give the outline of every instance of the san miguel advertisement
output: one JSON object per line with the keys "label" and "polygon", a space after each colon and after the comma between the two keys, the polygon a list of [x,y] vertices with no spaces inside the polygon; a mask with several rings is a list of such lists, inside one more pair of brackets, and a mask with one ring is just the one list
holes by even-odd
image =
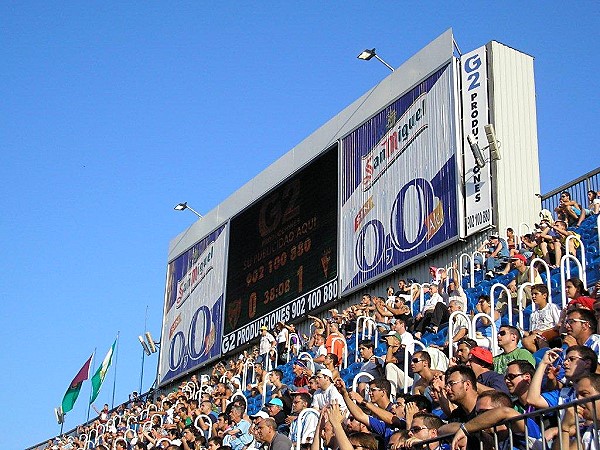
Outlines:
{"label": "san miguel advertisement", "polygon": [[222,334],[221,320],[223,308],[225,255],[227,241],[226,226],[224,225],[200,241],[168,265],[165,299],[165,310],[161,342],[161,349],[159,365],[160,384],[167,382],[220,355],[220,345]]}
{"label": "san miguel advertisement", "polygon": [[264,325],[271,330],[278,321],[288,322],[303,318],[312,311],[337,298],[337,192],[338,188],[337,165],[337,146],[335,146],[284,183],[263,196],[260,200],[231,221],[227,276],[226,305],[222,350],[224,354],[246,344],[260,335],[260,327]]}
{"label": "san miguel advertisement", "polygon": [[342,205],[341,254],[345,255],[340,265],[342,294],[348,293],[458,235],[457,173],[453,75],[450,65],[426,79],[342,140]]}

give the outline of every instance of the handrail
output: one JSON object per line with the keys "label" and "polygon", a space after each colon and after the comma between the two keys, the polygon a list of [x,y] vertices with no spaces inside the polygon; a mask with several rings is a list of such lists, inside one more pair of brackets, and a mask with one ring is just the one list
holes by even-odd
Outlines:
{"label": "handrail", "polygon": [[[194,426],[198,431],[202,432],[207,440],[211,438],[212,434],[212,430],[213,422],[210,416],[209,416],[205,414],[202,414],[198,415],[194,422]],[[205,430],[198,426],[198,422],[201,418],[204,422],[206,419],[209,423],[208,430],[208,435],[205,434]]]}
{"label": "handrail", "polygon": [[310,362],[311,367],[310,368],[311,371],[314,375],[315,371],[315,365],[313,356],[308,352],[300,352],[298,355],[297,359],[303,359],[301,360]]}
{"label": "handrail", "polygon": [[469,282],[469,287],[472,288],[475,286],[474,281],[474,267],[472,255],[467,253],[462,253],[459,257],[459,266],[461,270],[463,270],[465,266],[463,262],[465,256],[468,262],[468,268],[470,277]]}
{"label": "handrail", "polygon": [[365,376],[370,379],[368,380],[373,380],[375,377],[371,374],[367,372],[361,371],[356,374],[353,379],[352,387],[352,391],[357,392],[357,388],[358,380],[361,376]]}
{"label": "handrail", "polygon": [[462,276],[461,272],[458,267],[452,266],[454,265],[450,265],[446,267],[446,272],[447,276],[446,281],[446,288],[447,286],[448,288],[450,279],[452,278],[450,274],[454,272],[455,285],[463,287],[462,286]]}
{"label": "handrail", "polygon": [[490,321],[490,325],[492,332],[492,336],[490,340],[490,349],[494,355],[498,354],[497,335],[497,329],[495,321],[492,316],[486,313],[481,312],[474,315],[471,320],[471,324],[473,335],[476,336],[476,325],[478,320],[482,318],[486,318]]}
{"label": "handrail", "polygon": [[[534,283],[530,282],[524,282],[519,286],[517,296],[517,305],[519,312],[519,319],[518,326],[522,333],[524,330],[524,321],[523,310],[525,309],[526,301],[525,293],[525,289],[534,285]],[[535,303],[532,301],[532,305]],[[531,310],[533,311],[533,305]]]}
{"label": "handrail", "polygon": [[560,265],[561,292],[562,308],[564,309],[567,303],[566,292],[566,288],[567,270],[568,272],[568,278],[571,278],[571,267],[568,261],[573,260],[576,264],[578,268],[580,276],[582,274],[583,270],[582,266],[578,259],[570,254],[566,254],[561,258]]}
{"label": "handrail", "polygon": [[261,408],[265,406],[266,400],[267,386],[269,377],[267,376],[264,377],[262,393]]}
{"label": "handrail", "polygon": [[[372,336],[372,333],[374,333],[375,343],[377,343],[379,334],[378,333],[377,324],[374,319],[373,319],[368,316],[358,316],[357,321],[355,336],[355,349],[359,349],[358,348],[360,337],[365,340],[365,335],[368,330],[368,336],[369,340]],[[358,362],[359,358],[358,351],[355,350],[355,355],[354,362]],[[362,323],[362,329],[360,334],[359,332],[360,326]]]}
{"label": "handrail", "polygon": [[[580,269],[579,277],[582,281],[585,287],[587,284],[587,278],[586,271],[587,267],[586,263],[585,248],[584,244],[581,238],[577,236],[573,235],[569,235],[565,241],[565,256],[570,254],[569,251],[569,245],[571,241],[579,242],[579,249],[581,253],[581,257],[579,258],[580,264],[579,271]],[[576,247],[574,256],[577,260],[577,249]],[[567,262],[569,265],[568,269],[570,273],[570,264]],[[562,257],[561,260],[562,263]]]}
{"label": "handrail", "polygon": [[[296,353],[300,353],[299,352],[301,348],[300,337],[297,333],[288,333],[288,338],[286,343],[288,351],[287,352],[287,362],[289,362],[292,356],[292,347],[296,348]],[[294,336],[297,343],[293,344],[291,343]]]}
{"label": "handrail", "polygon": [[[248,374],[249,366],[253,367],[254,363],[254,360],[247,358],[244,362],[242,370],[242,381],[241,379],[242,387],[245,388],[248,384]],[[255,380],[255,371],[253,370],[252,372],[253,376],[251,382],[252,384]]]}
{"label": "handrail", "polygon": [[512,309],[512,296],[510,291],[507,286],[506,286],[501,283],[496,283],[490,287],[490,300],[492,307],[492,311],[494,311],[493,306],[495,303],[495,297],[496,289],[499,288],[504,291],[507,296],[507,302],[508,316],[509,324],[513,325],[512,318],[513,314]]}
{"label": "handrail", "polygon": [[534,281],[534,272],[535,266],[538,262],[543,265],[546,275],[546,281],[545,283],[548,290],[548,302],[552,301],[551,275],[551,271],[549,266],[546,261],[541,258],[537,257],[530,260],[529,273],[529,281],[532,282]]}
{"label": "handrail", "polygon": [[314,414],[318,417],[320,416],[320,412],[316,409],[312,408],[304,408],[299,414],[296,420],[297,424],[296,430],[296,434],[295,438],[291,436],[293,441],[295,441],[295,450],[300,450],[301,444],[302,435],[304,431],[305,422],[303,420],[306,415],[310,414]]}
{"label": "handrail", "polygon": [[468,326],[467,331],[469,337],[472,338],[470,322],[470,318],[465,312],[461,311],[455,311],[450,314],[448,321],[448,347],[449,359],[451,359],[453,355],[453,347],[454,347],[452,331],[453,324],[453,320],[456,316],[461,315],[465,317],[467,321]]}

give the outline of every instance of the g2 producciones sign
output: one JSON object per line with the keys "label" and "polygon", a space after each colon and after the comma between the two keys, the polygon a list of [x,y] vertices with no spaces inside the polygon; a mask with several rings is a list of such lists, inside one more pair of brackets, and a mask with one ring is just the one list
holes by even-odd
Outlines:
{"label": "g2 producciones sign", "polygon": [[342,165],[343,169],[342,196],[341,254],[345,255],[341,262],[341,278],[342,294],[352,291],[394,268],[458,235],[455,115],[453,74],[451,66],[446,66],[426,79],[342,140]]}
{"label": "g2 producciones sign", "polygon": [[226,247],[226,225],[223,225],[169,264],[167,271],[167,284],[165,296],[165,307],[159,366],[159,384],[163,384],[220,355],[220,344],[222,337],[222,318],[224,287],[224,274]]}

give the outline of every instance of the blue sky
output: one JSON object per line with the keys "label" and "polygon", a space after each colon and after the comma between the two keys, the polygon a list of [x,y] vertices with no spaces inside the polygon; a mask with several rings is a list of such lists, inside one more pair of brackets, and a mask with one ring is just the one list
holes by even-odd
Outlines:
{"label": "blue sky", "polygon": [[[119,330],[121,334],[118,358],[96,403],[110,403],[115,366],[117,403],[140,386],[141,350],[136,336],[144,331],[144,316],[148,304],[148,329],[159,338],[168,241],[195,221],[192,213],[172,211],[176,202],[187,201],[201,213],[209,210],[387,75],[389,70],[375,61],[365,62],[355,59],[360,50],[373,47],[395,67],[451,26],[464,53],[493,39],[535,56],[540,164],[544,192],[597,167],[598,79],[600,5],[596,2],[543,2],[464,2],[340,2],[0,2],[2,75],[0,79],[0,178],[2,182],[0,234],[2,240],[0,294],[3,298],[0,398],[4,410],[0,440],[2,448],[24,448],[59,433],[53,414],[73,376],[96,346],[101,360]],[[85,385],[81,397],[67,418],[66,430],[85,420],[89,385]],[[146,361],[144,390],[150,386],[156,370],[156,355]]]}

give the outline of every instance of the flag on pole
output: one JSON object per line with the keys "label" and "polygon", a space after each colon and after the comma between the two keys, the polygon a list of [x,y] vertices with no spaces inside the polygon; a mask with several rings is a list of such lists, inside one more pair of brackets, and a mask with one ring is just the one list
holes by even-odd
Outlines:
{"label": "flag on pole", "polygon": [[101,364],[91,379],[93,389],[92,394],[90,398],[90,405],[94,402],[98,395],[101,387],[104,380],[109,367],[110,367],[117,342],[117,338],[115,340]]}
{"label": "flag on pole", "polygon": [[69,412],[72,409],[81,389],[83,381],[89,378],[90,365],[94,355],[92,354],[89,358],[84,364],[71,383],[63,398],[62,403],[62,412],[65,413]]}

